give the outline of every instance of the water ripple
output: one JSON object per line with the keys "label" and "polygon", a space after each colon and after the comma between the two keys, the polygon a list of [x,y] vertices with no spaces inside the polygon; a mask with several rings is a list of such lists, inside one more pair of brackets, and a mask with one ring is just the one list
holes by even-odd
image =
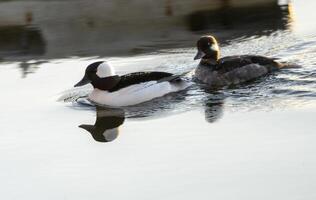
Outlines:
{"label": "water ripple", "polygon": [[[221,114],[214,115],[213,110],[220,111],[222,106],[226,109],[235,110],[272,109],[283,108],[291,106],[300,106],[314,102],[316,95],[316,38],[303,39],[299,38],[286,31],[279,31],[268,36],[261,36],[242,38],[230,41],[227,45],[222,48],[223,55],[252,54],[267,55],[277,57],[284,61],[299,65],[300,67],[284,69],[249,83],[243,84],[228,88],[216,91],[210,91],[202,85],[195,85],[185,92],[156,99],[152,101],[138,105],[124,108],[128,118],[142,118],[152,116],[159,116],[187,111],[191,109],[202,108],[211,113],[207,115],[211,121]],[[155,53],[129,58],[121,63],[132,63],[135,59],[137,65],[145,65],[152,64],[147,68],[138,70],[152,70],[167,71],[175,73],[180,73],[190,70],[194,70],[197,63],[193,62],[192,58],[195,52],[194,48],[184,48],[180,49],[173,49]],[[71,94],[78,93],[72,98],[68,98],[69,102],[83,94],[87,95],[87,91],[76,91]],[[125,74],[130,71],[124,71]],[[120,65],[120,62],[115,63]]]}

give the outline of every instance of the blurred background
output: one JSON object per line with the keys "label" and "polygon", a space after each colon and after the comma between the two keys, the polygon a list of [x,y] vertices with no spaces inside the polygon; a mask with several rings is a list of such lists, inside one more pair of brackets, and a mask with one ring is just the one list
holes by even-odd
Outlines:
{"label": "blurred background", "polygon": [[105,56],[135,54],[173,48],[193,47],[198,37],[203,34],[212,34],[218,37],[221,41],[225,41],[240,37],[250,37],[256,35],[267,35],[280,30],[293,30],[296,5],[286,0],[117,0],[113,1],[95,0],[86,1],[82,0],[44,0],[40,1],[22,0],[0,0],[0,59],[7,61],[35,59],[50,59],[74,56]]}

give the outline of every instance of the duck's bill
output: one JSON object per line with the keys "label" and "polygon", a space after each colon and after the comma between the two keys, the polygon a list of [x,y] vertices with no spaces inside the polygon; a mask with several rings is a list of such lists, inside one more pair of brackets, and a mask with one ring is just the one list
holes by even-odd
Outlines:
{"label": "duck's bill", "polygon": [[205,53],[199,50],[194,58],[194,60],[201,59],[204,55],[205,57]]}
{"label": "duck's bill", "polygon": [[94,127],[93,125],[81,124],[83,125],[79,125],[79,127],[84,129],[88,131],[88,132],[92,132],[92,131]]}
{"label": "duck's bill", "polygon": [[87,76],[84,76],[78,83],[73,86],[76,87],[77,87],[85,85],[91,82],[88,78]]}

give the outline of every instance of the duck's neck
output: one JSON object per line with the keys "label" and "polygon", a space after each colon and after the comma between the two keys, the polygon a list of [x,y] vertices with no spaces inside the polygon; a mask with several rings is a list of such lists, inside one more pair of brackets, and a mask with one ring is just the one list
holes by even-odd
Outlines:
{"label": "duck's neck", "polygon": [[211,51],[207,51],[205,56],[203,56],[200,62],[201,65],[210,66],[212,66],[218,64],[219,55],[219,51],[209,50]]}
{"label": "duck's neck", "polygon": [[218,64],[217,60],[208,58],[202,58],[200,62],[200,65],[207,66],[211,66],[209,67],[214,66]]}
{"label": "duck's neck", "polygon": [[116,75],[112,76],[108,76],[103,78],[101,78],[96,75],[92,78],[92,79],[91,83],[95,89],[104,90],[109,90],[116,86],[120,80],[121,79],[120,76]]}

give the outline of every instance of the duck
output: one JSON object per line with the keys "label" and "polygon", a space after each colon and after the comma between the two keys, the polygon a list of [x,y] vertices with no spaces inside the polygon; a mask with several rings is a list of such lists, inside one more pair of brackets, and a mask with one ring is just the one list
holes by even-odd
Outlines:
{"label": "duck", "polygon": [[194,75],[195,79],[199,82],[203,83],[210,87],[215,88],[219,88],[227,86],[231,86],[251,81],[275,71],[276,71],[286,66],[284,63],[276,62],[277,58],[273,58],[257,55],[241,55],[229,56],[220,58],[220,51],[218,43],[215,37],[211,35],[201,36],[197,43],[197,47],[198,51],[194,59],[195,60],[200,59],[200,62],[195,70]]}
{"label": "duck", "polygon": [[85,72],[84,77],[73,87],[78,87],[91,83],[94,89],[88,96],[88,100],[97,105],[115,107],[130,106],[142,103],[165,95],[183,90],[190,86],[189,82],[184,79],[185,73],[179,75],[166,72],[155,71],[137,72],[126,74],[121,76],[116,74],[114,69],[108,61],[97,61],[87,66]]}

